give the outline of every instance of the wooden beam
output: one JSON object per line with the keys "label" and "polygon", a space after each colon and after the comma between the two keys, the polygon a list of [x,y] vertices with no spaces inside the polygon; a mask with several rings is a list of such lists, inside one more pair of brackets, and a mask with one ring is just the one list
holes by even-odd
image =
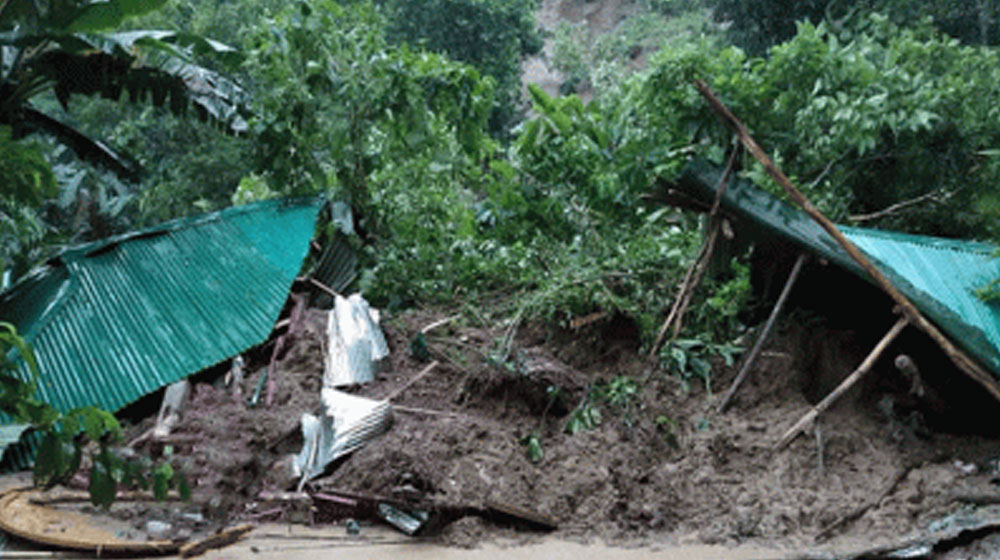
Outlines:
{"label": "wooden beam", "polygon": [[708,85],[703,80],[696,80],[694,84],[711,106],[736,133],[744,146],[764,167],[768,173],[802,209],[828,233],[847,253],[853,260],[867,272],[874,282],[898,304],[907,320],[934,340],[957,367],[980,384],[996,399],[1000,402],[1000,382],[946,337],[918,311],[916,307],[867,259],[855,245],[842,234],[836,226],[817,209],[806,198],[777,167],[773,161],[752,137],[746,127],[718,98]]}
{"label": "wooden beam", "polygon": [[828,408],[839,398],[862,378],[869,371],[885,349],[896,337],[909,322],[904,316],[898,320],[863,361],[861,365],[819,403],[808,412],[788,430],[774,447],[776,451],[784,448],[810,423],[821,413]]}
{"label": "wooden beam", "polygon": [[778,299],[751,351],[744,362],[738,375],[728,390],[718,408],[719,412],[724,412],[730,403],[735,393],[744,381],[750,371],[751,367],[769,335],[777,317],[780,313],[805,262],[808,258],[808,254],[802,253],[797,259]]}

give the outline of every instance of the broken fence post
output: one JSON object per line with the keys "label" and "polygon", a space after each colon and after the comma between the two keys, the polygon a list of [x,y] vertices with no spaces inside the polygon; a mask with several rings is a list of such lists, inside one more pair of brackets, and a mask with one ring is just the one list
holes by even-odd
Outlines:
{"label": "broken fence post", "polygon": [[736,392],[748,375],[752,365],[762,348],[772,329],[776,319],[780,312],[805,262],[808,258],[807,254],[801,253],[798,257],[780,295],[752,349],[743,364],[739,373],[724,397],[718,408],[719,412],[724,412],[730,403]]}
{"label": "broken fence post", "polygon": [[882,353],[908,323],[908,319],[904,317],[899,319],[883,337],[858,368],[853,372],[819,403],[808,412],[786,432],[774,447],[775,450],[780,450],[786,446],[812,421],[821,413],[831,406],[834,402],[863,377],[872,367]]}

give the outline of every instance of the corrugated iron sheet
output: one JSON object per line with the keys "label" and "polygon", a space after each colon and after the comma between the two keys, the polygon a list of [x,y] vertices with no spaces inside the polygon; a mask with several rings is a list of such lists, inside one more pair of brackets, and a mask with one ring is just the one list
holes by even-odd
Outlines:
{"label": "corrugated iron sheet", "polygon": [[[838,226],[847,237],[871,258],[874,263],[920,310],[955,342],[1000,378],[1000,307],[981,301],[973,292],[1000,275],[1000,260],[991,256],[997,247],[986,243],[921,236],[854,227]],[[721,206],[726,210],[743,218],[756,230],[791,241],[804,250],[822,257],[868,281],[867,274],[836,244],[835,240],[803,212],[759,189],[747,180],[729,178]],[[722,171],[709,164],[694,160],[687,167],[676,185],[688,194],[710,205]]]}
{"label": "corrugated iron sheet", "polygon": [[263,201],[175,222],[66,250],[0,296],[0,317],[14,324],[35,349],[41,374],[39,395],[63,411],[90,404],[114,411],[158,389],[237,354],[267,339],[309,248],[321,199]]}

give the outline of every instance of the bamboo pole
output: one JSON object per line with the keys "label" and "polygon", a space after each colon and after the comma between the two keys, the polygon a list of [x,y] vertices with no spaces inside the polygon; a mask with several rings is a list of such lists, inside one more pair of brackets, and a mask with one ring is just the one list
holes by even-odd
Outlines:
{"label": "bamboo pole", "polygon": [[665,320],[649,353],[651,357],[656,355],[665,343],[668,331],[673,327],[674,332],[673,337],[677,337],[680,331],[681,321],[695,289],[699,285],[704,274],[707,270],[720,231],[721,223],[716,219],[726,187],[728,178],[734,168],[738,151],[735,146],[730,154],[725,170],[720,178],[713,204],[708,214],[709,222],[709,233],[702,245],[698,255],[687,271],[668,316]]}
{"label": "bamboo pole", "polygon": [[744,381],[771,331],[778,315],[779,315],[804,264],[808,257],[806,253],[801,253],[797,259],[778,299],[751,351],[744,362],[739,373],[724,397],[718,408],[719,412],[724,412],[738,389]]}
{"label": "bamboo pole", "polygon": [[984,369],[946,337],[918,311],[916,307],[865,257],[857,247],[842,234],[836,226],[817,209],[806,198],[776,166],[773,161],[752,137],[746,127],[718,98],[707,84],[701,80],[696,80],[694,84],[699,91],[712,107],[737,134],[744,147],[763,165],[769,174],[802,209],[828,233],[848,254],[851,258],[869,274],[873,281],[891,297],[900,307],[904,316],[910,323],[924,332],[937,343],[956,366],[985,388],[994,398],[1000,401],[1000,384],[995,377]]}
{"label": "bamboo pole", "polygon": [[780,450],[786,446],[811,422],[821,413],[831,406],[835,401],[867,374],[885,349],[896,337],[908,323],[907,318],[901,317],[892,327],[863,361],[861,365],[819,403],[808,412],[787,431],[775,446],[775,450]]}

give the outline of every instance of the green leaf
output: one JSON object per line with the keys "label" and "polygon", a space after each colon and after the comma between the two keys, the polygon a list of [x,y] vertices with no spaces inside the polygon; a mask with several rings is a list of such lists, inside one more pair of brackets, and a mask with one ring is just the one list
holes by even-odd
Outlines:
{"label": "green leaf", "polygon": [[123,22],[124,14],[118,1],[94,2],[83,7],[65,29],[70,32],[90,32],[101,31],[117,27]]}
{"label": "green leaf", "polygon": [[117,492],[117,484],[104,462],[96,459],[90,474],[90,481],[88,489],[90,496],[90,500],[93,505],[98,507],[107,508],[113,503]]}
{"label": "green leaf", "polygon": [[544,451],[539,437],[537,433],[532,432],[532,433],[522,438],[520,442],[526,449],[526,454],[529,460],[534,463],[540,462],[544,457]]}
{"label": "green leaf", "polygon": [[157,500],[162,500],[166,499],[171,483],[174,477],[174,471],[172,467],[169,463],[164,462],[157,466],[152,473],[152,485],[154,496]]}
{"label": "green leaf", "polygon": [[35,484],[44,487],[50,487],[58,483],[63,477],[65,472],[69,466],[72,456],[68,454],[64,443],[57,434],[50,430],[45,432],[42,441],[39,446],[35,461],[33,476]]}
{"label": "green leaf", "polygon": [[175,486],[177,487],[180,498],[184,501],[190,501],[192,492],[186,476],[180,471],[176,471],[174,478]]}
{"label": "green leaf", "polygon": [[3,354],[0,358],[6,363],[8,359],[7,348],[13,346],[27,365],[32,377],[36,379],[39,377],[39,371],[34,352],[30,344],[23,339],[17,332],[16,327],[9,323],[0,321],[0,350],[3,350]]}
{"label": "green leaf", "polygon": [[157,10],[167,4],[167,0],[118,0],[120,8],[125,17],[139,16]]}

